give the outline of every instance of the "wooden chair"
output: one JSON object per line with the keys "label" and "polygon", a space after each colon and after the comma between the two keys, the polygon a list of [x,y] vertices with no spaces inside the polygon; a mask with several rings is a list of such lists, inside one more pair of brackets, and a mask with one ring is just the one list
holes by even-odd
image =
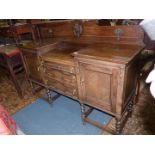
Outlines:
{"label": "wooden chair", "polygon": [[4,45],[4,46],[0,48],[0,66],[3,71],[11,78],[14,85],[19,96],[22,97],[22,90],[18,81],[18,79],[17,74],[23,71],[24,70],[23,63],[21,57],[20,49],[14,45]]}

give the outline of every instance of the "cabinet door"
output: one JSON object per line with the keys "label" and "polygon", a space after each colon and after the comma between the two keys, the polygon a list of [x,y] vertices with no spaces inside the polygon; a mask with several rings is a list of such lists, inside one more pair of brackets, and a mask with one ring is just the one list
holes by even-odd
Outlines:
{"label": "cabinet door", "polygon": [[118,78],[118,73],[117,69],[109,68],[98,66],[85,64],[83,63],[79,63],[79,78],[78,82],[79,90],[79,97],[82,102],[96,108],[101,110],[105,110],[113,112],[115,112],[116,106],[117,92]]}

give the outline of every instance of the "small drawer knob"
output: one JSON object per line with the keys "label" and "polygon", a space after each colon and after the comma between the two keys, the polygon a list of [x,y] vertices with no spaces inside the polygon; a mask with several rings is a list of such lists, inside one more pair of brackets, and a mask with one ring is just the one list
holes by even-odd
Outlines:
{"label": "small drawer knob", "polygon": [[74,96],[76,92],[76,89],[74,89],[72,93]]}

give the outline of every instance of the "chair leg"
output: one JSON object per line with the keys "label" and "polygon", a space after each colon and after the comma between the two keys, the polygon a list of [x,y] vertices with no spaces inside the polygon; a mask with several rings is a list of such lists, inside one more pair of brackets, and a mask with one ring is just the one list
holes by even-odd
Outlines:
{"label": "chair leg", "polygon": [[21,97],[22,98],[23,97],[22,90],[19,83],[18,84],[17,76],[14,69],[13,70],[12,60],[11,59],[7,57],[6,59],[7,63],[7,67],[10,74],[10,76],[13,82],[17,92],[20,98]]}
{"label": "chair leg", "polygon": [[10,68],[10,70],[11,78],[14,84],[18,94],[20,97],[23,97],[22,91],[17,79],[15,74],[12,68]]}
{"label": "chair leg", "polygon": [[33,94],[35,94],[35,89],[31,80],[29,80],[30,86]]}

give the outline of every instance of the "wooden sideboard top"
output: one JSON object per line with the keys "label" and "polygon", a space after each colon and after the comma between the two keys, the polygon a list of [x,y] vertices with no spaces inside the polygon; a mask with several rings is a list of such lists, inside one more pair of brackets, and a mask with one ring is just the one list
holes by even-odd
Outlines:
{"label": "wooden sideboard top", "polygon": [[144,47],[145,46],[139,45],[134,45],[116,44],[105,44],[101,43],[103,44],[95,44],[91,45],[88,47],[84,49],[82,49],[73,53],[74,56],[84,57],[85,58],[90,58],[99,60],[108,61],[112,62],[125,64],[127,63],[135,57]]}
{"label": "wooden sideboard top", "polygon": [[42,59],[49,62],[57,62],[66,64],[74,66],[74,61],[72,53],[86,47],[86,46],[87,45],[73,42],[68,42],[62,41],[64,42],[60,42],[59,45],[58,43],[56,47],[43,55],[42,54]]}
{"label": "wooden sideboard top", "polygon": [[54,38],[50,39],[48,39],[33,41],[23,42],[18,46],[23,49],[40,50],[38,49],[43,48],[51,44],[54,44],[59,42],[60,40],[61,42],[61,38],[52,39]]}

